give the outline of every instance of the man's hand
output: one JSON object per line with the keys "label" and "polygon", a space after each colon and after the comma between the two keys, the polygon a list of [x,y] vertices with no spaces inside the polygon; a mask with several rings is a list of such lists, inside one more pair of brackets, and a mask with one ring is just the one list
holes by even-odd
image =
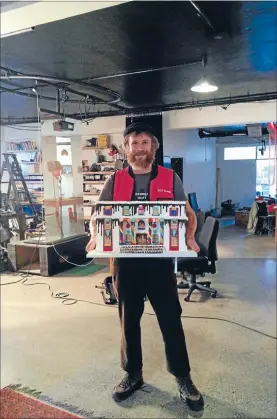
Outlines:
{"label": "man's hand", "polygon": [[96,247],[96,239],[97,235],[96,224],[96,212],[94,212],[91,217],[89,228],[91,235],[90,240],[87,245],[85,250],[87,251],[85,252],[93,251]]}
{"label": "man's hand", "polygon": [[200,252],[200,249],[197,243],[196,242],[194,237],[187,237],[186,240],[187,248],[198,253]]}
{"label": "man's hand", "polygon": [[85,251],[86,249],[86,253],[87,252],[94,250],[96,247],[96,237],[91,237],[91,238],[87,245]]}

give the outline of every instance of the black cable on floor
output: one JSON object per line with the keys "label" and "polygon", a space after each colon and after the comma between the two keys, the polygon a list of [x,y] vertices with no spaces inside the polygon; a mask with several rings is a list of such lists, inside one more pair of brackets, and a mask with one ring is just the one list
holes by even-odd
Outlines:
{"label": "black cable on floor", "polygon": [[[30,284],[26,283],[30,275],[31,274],[25,273],[27,274],[20,274],[21,278],[20,280],[3,284],[0,284],[0,286],[10,285],[22,282],[22,285],[29,286],[39,285],[43,285],[47,286],[49,291],[52,298],[62,300],[62,304],[67,305],[72,305],[81,302],[89,304],[94,305],[113,308],[117,308],[117,306],[111,305],[106,305],[102,303],[99,303],[87,300],[77,299],[70,297],[70,294],[65,292],[55,293],[51,290],[51,286],[44,282],[38,282]],[[277,340],[277,337],[270,335],[266,333],[234,321],[218,317],[199,316],[195,316],[181,315],[181,318],[192,319],[214,320],[227,323],[232,324],[272,339]],[[149,313],[145,312],[144,314],[150,316],[156,316],[156,313]]]}

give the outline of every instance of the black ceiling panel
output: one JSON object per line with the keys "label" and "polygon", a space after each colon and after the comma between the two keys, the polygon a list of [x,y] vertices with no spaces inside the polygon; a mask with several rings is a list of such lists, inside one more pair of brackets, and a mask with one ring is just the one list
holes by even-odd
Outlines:
{"label": "black ceiling panel", "polygon": [[[86,99],[70,93],[68,97],[76,99],[74,103],[65,102],[62,107],[68,114],[99,113],[110,111],[116,114],[140,111],[167,109],[184,102],[189,106],[215,103],[232,98],[237,101],[251,99],[255,95],[261,100],[274,97],[276,93],[277,41],[277,13],[276,2],[222,2],[157,1],[153,2],[131,2],[36,27],[34,32],[1,39],[1,66],[10,69],[27,74],[54,77],[61,79],[80,80],[110,89],[120,95],[121,101],[115,105],[86,103]],[[2,91],[1,95],[2,111],[2,121],[8,117],[20,118],[36,116],[36,100]],[[203,95],[191,92],[190,88],[202,77],[207,75],[211,77],[220,88],[217,92]],[[90,79],[108,75],[178,65],[179,67],[158,71],[90,81]],[[5,80],[0,86],[10,89],[35,85],[35,81]],[[39,95],[55,97],[56,87],[43,85],[38,91]],[[56,102],[42,99],[39,105],[43,108],[57,110]],[[88,93],[93,96],[94,90],[83,86],[77,86],[79,91]],[[104,93],[100,97],[105,100],[111,100],[111,96]],[[207,66],[203,66],[200,60],[207,55]],[[32,94],[31,88],[20,92]]]}

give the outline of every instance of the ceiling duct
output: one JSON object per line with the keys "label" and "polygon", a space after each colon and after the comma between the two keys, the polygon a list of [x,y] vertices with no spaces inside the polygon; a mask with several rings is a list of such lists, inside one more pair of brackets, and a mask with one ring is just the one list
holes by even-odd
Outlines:
{"label": "ceiling duct", "polygon": [[200,138],[214,138],[233,137],[237,137],[242,136],[250,138],[260,139],[263,136],[267,135],[268,132],[266,127],[264,127],[260,124],[251,124],[253,125],[248,125],[240,127],[241,128],[235,127],[232,129],[224,129],[224,127],[221,129],[212,129],[202,128],[198,130],[198,134]]}

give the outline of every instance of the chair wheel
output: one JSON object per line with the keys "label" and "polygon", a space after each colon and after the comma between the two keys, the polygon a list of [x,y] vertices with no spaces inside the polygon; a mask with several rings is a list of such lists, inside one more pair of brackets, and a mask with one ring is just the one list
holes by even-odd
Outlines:
{"label": "chair wheel", "polygon": [[183,299],[187,302],[191,301],[190,300],[190,297],[186,297]]}
{"label": "chair wheel", "polygon": [[212,293],[211,296],[212,298],[216,298],[217,294],[218,293]]}

